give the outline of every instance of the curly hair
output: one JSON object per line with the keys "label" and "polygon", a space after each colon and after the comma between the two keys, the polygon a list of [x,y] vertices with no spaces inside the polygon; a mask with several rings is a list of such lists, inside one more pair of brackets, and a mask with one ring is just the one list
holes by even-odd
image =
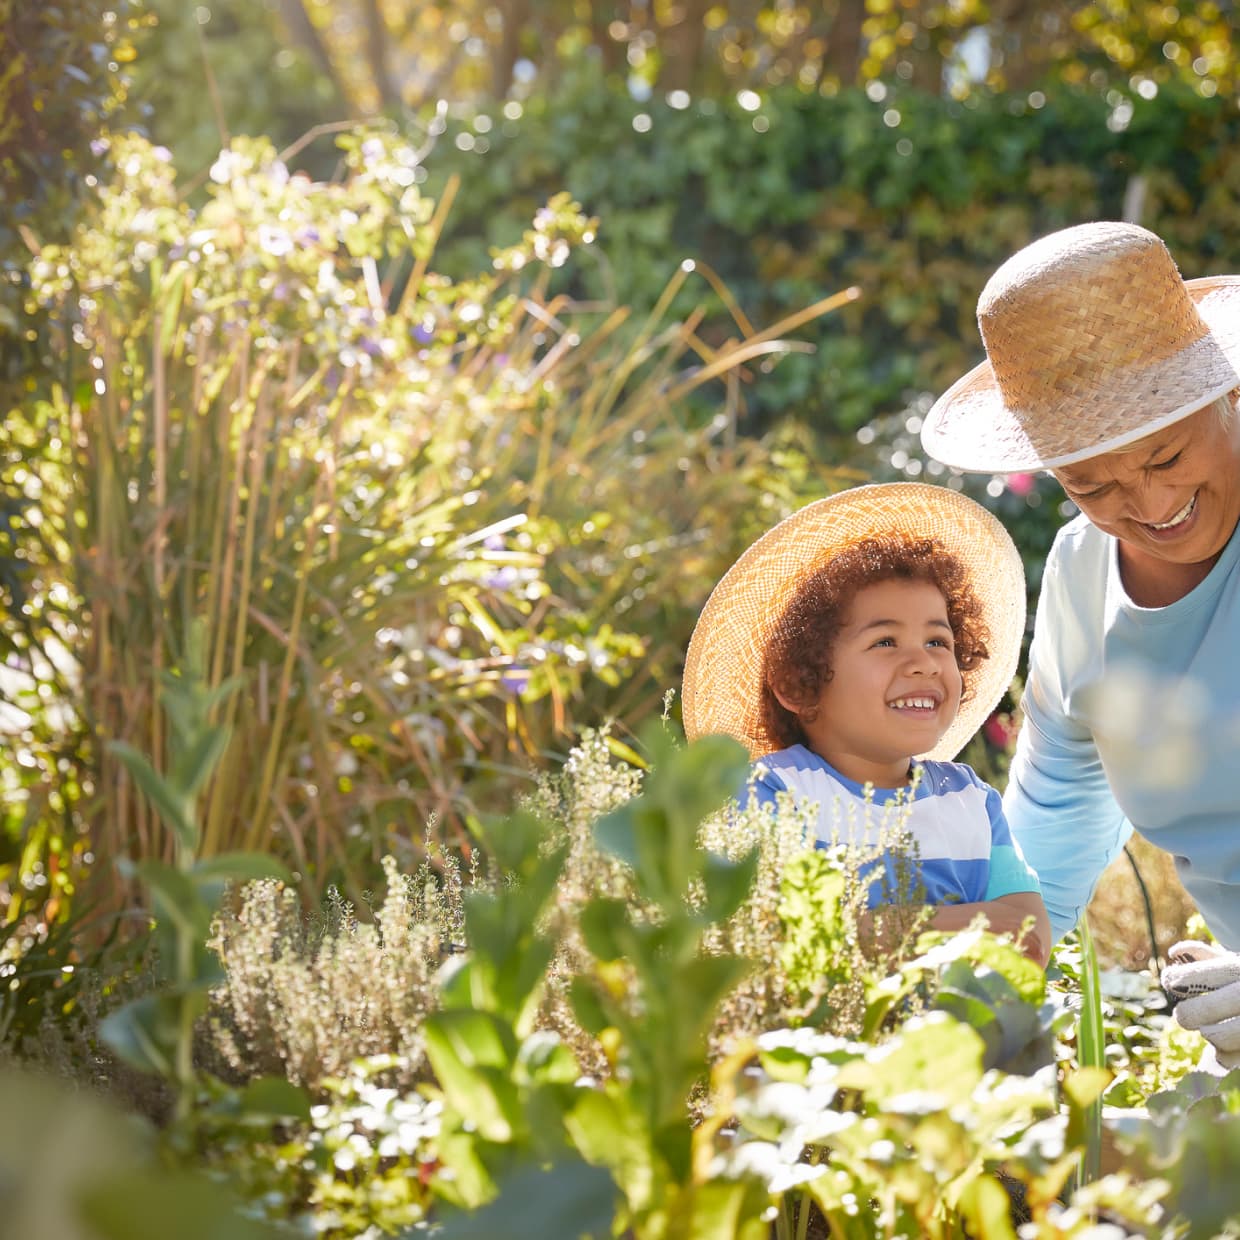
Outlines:
{"label": "curly hair", "polygon": [[[891,580],[923,581],[935,585],[943,595],[954,640],[954,654],[964,682],[963,702],[970,695],[970,675],[988,656],[989,633],[984,622],[981,602],[974,590],[966,567],[937,540],[892,534],[866,538],[842,550],[808,576],[781,616],[768,642],[764,662],[761,709],[764,729],[780,748],[806,741],[803,722],[813,722],[821,690],[832,678],[831,657],[837,637],[847,621],[852,601],[862,588]],[[770,687],[776,683],[785,697],[798,705],[797,713],[784,707]]]}

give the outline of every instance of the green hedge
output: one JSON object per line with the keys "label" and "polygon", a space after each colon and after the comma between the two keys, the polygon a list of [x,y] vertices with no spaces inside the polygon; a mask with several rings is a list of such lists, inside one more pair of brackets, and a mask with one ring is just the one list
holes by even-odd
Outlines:
{"label": "green hedge", "polygon": [[[876,99],[857,89],[826,98],[785,87],[767,94],[752,112],[735,99],[699,99],[679,110],[662,99],[639,103],[597,81],[582,81],[554,97],[531,97],[520,116],[456,117],[428,160],[432,192],[453,173],[462,179],[441,257],[475,270],[487,245],[510,242],[535,207],[562,188],[603,220],[598,268],[578,278],[577,293],[638,306],[652,303],[682,259],[709,263],[752,317],[765,321],[850,284],[862,287],[861,301],[806,331],[817,351],[788,357],[760,387],[748,429],[758,429],[779,413],[796,413],[821,430],[848,429],[902,405],[909,391],[939,390],[981,357],[973,309],[988,273],[1007,255],[1044,231],[1093,218],[1120,218],[1133,177],[1147,181],[1141,221],[1165,234],[1187,276],[1239,268],[1240,116],[1235,105],[1165,85],[1153,99],[1111,93],[1109,99],[1048,86],[1045,95],[995,96],[959,102],[907,91]],[[719,339],[734,330],[721,307],[712,331]]]}

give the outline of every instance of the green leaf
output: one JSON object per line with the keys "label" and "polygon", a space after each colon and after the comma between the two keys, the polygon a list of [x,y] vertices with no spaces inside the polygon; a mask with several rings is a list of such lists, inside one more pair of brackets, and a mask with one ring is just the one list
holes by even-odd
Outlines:
{"label": "green leaf", "polygon": [[151,893],[154,913],[157,919],[173,925],[179,934],[195,940],[207,938],[211,912],[204,903],[190,878],[183,871],[156,860],[144,860],[133,868]]}
{"label": "green leaf", "polygon": [[527,1080],[555,1084],[572,1085],[581,1075],[580,1066],[574,1054],[558,1035],[549,1031],[538,1031],[527,1036],[522,1043],[517,1056],[517,1067]]}
{"label": "green leaf", "polygon": [[975,1175],[968,1183],[959,1197],[958,1208],[965,1222],[969,1224],[969,1234],[981,1240],[1017,1240],[1017,1234],[1011,1222],[1011,1202],[1006,1191],[995,1179],[988,1175]]}
{"label": "green leaf", "polygon": [[194,878],[227,883],[246,882],[272,878],[282,881],[291,887],[294,881],[291,874],[285,865],[274,857],[255,852],[234,851],[217,855],[196,861],[190,871]]}
{"label": "green leaf", "polygon": [[764,1183],[752,1178],[731,1180],[715,1178],[695,1187],[690,1198],[691,1214],[685,1227],[678,1227],[675,1234],[689,1240],[767,1240],[771,1233],[770,1225],[762,1219],[770,1204],[770,1195]]}
{"label": "green leaf", "polygon": [[214,1240],[276,1240],[285,1232],[242,1213],[239,1202],[221,1184],[195,1174],[154,1167],[110,1178],[106,1184],[82,1191],[78,1197],[81,1215],[91,1228],[91,1235],[106,1240]]}
{"label": "green leaf", "polygon": [[229,729],[222,727],[207,727],[192,738],[188,746],[178,754],[173,766],[172,781],[175,788],[190,802],[208,779],[226,750],[230,737]]}
{"label": "green leaf", "polygon": [[895,1095],[915,1091],[926,1091],[942,1095],[946,1105],[967,1101],[982,1076],[983,1041],[978,1033],[943,1013],[931,1013],[926,1016],[913,1018],[888,1042],[841,1068],[837,1079],[841,1088],[853,1088],[865,1092],[869,1100],[879,1103]]}
{"label": "green leaf", "polygon": [[176,838],[180,849],[191,855],[196,851],[198,839],[197,828],[190,816],[190,807],[171,784],[155,770],[146,756],[125,742],[113,741],[108,747],[125,765],[139,787]]}
{"label": "green leaf", "polygon": [[744,903],[753,885],[759,862],[759,850],[756,848],[736,862],[709,852],[702,854],[702,878],[705,889],[705,915],[713,922],[723,922]]}
{"label": "green leaf", "polygon": [[578,1160],[565,1160],[548,1168],[520,1167],[501,1181],[499,1195],[493,1202],[467,1215],[447,1219],[435,1233],[439,1240],[494,1240],[498,1237],[553,1237],[557,1240],[578,1240],[583,1237],[604,1237],[610,1235],[617,1204],[615,1187],[607,1171]]}
{"label": "green leaf", "polygon": [[161,995],[149,995],[129,1003],[106,1017],[99,1026],[102,1038],[123,1061],[143,1071],[171,1077],[180,1031],[178,1016],[180,1009],[175,999]]}
{"label": "green leaf", "polygon": [[241,1091],[240,1102],[242,1110],[251,1114],[308,1121],[311,1117],[310,1099],[305,1090],[284,1078],[268,1076],[254,1079]]}
{"label": "green leaf", "polygon": [[515,1059],[516,1050],[510,1029],[489,1013],[464,1010],[448,1010],[433,1014],[426,1022],[425,1033],[428,1058],[448,1102],[488,1140],[504,1143],[512,1140],[522,1124],[518,1092],[510,1076]]}

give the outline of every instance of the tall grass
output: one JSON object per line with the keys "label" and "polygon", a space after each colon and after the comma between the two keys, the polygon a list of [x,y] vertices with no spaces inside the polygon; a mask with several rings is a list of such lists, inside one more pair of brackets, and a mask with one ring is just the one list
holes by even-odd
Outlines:
{"label": "tall grass", "polygon": [[[94,855],[167,857],[171,842],[102,741],[122,741],[162,762],[168,738],[154,699],[160,671],[182,661],[187,633],[201,624],[210,636],[209,684],[240,676],[246,688],[222,710],[234,737],[204,795],[202,855],[258,847],[284,853],[315,886],[340,879],[357,891],[384,853],[418,854],[428,817],[446,831],[477,808],[505,803],[532,763],[608,712],[630,723],[657,708],[709,586],[748,538],[796,504],[842,482],[794,449],[733,442],[738,386],[748,364],[792,347],[779,337],[852,295],[829,297],[784,323],[756,332],[738,313],[738,338],[711,346],[697,336],[697,318],[669,321],[667,308],[689,267],[635,330],[625,309],[587,313],[553,287],[574,249],[591,243],[595,224],[562,198],[541,211],[526,236],[474,280],[451,284],[430,269],[442,212],[415,190],[416,153],[388,135],[349,136],[342,180],[326,185],[289,172],[265,143],[240,140],[220,156],[201,207],[181,199],[165,155],[135,139],[116,140],[117,173],[68,250],[44,249],[33,271],[35,293],[65,324],[66,381],[29,416],[47,430],[28,465],[49,550],[43,588],[64,596],[58,633],[74,669],[55,690],[84,728],[72,769],[90,791],[83,810]],[[689,406],[693,394],[720,380],[735,398],[714,419]]]}

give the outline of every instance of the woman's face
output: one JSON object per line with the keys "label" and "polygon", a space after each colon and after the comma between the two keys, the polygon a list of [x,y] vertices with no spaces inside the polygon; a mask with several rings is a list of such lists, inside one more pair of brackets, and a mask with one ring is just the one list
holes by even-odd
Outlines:
{"label": "woman's face", "polygon": [[1096,527],[1153,558],[1176,564],[1199,564],[1218,556],[1240,521],[1240,416],[1235,415],[1225,424],[1211,405],[1152,435],[1135,446],[1053,470],[1067,495]]}

